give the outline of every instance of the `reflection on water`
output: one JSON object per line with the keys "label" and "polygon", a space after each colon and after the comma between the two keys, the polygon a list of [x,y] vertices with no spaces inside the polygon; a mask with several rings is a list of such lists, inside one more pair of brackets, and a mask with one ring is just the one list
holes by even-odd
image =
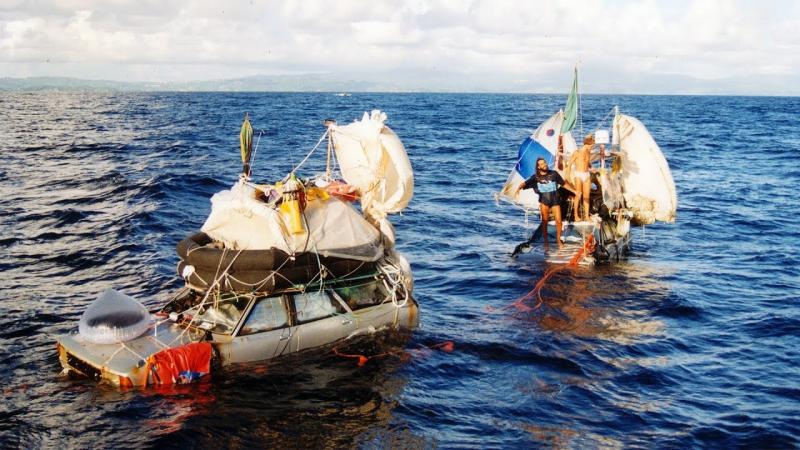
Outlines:
{"label": "reflection on water", "polygon": [[[192,405],[197,399],[192,397],[176,428],[171,421],[157,423],[166,432],[154,442],[159,446],[189,442],[205,447],[212,447],[222,436],[242,445],[259,447],[275,445],[294,448],[349,447],[369,442],[380,447],[384,444],[417,447],[428,442],[425,437],[416,435],[407,428],[393,424],[393,411],[406,382],[405,378],[396,374],[406,358],[385,358],[360,366],[347,359],[339,358],[326,348],[289,355],[267,363],[251,363],[228,366],[205,387],[207,399]],[[409,337],[408,333],[384,333],[358,339],[347,344],[346,351],[368,354],[385,353],[401,353]],[[179,396],[173,408],[179,408],[185,399]]]}
{"label": "reflection on water", "polygon": [[193,385],[158,386],[154,388],[138,390],[141,400],[145,401],[160,412],[156,415],[150,415],[145,421],[147,428],[153,431],[152,437],[164,436],[181,430],[193,417],[208,414],[212,406],[217,400],[210,380]]}
{"label": "reflection on water", "polygon": [[574,444],[573,440],[578,434],[576,430],[560,427],[556,427],[544,426],[533,423],[521,423],[514,424],[521,429],[529,433],[534,437],[536,441],[547,445],[555,449],[569,448],[571,444]]}
{"label": "reflection on water", "polygon": [[[796,423],[798,391],[785,383],[795,378],[800,318],[795,307],[798,226],[785,218],[785,205],[794,198],[791,184],[773,181],[795,177],[797,98],[585,96],[581,106],[586,117],[603,117],[611,100],[640,117],[662,147],[673,170],[681,204],[678,223],[633,230],[633,255],[622,264],[560,272],[544,285],[540,308],[516,315],[508,305],[531,289],[547,267],[544,262],[508,258],[513,246],[530,235],[515,212],[491,204],[491,193],[508,174],[521,135],[564,102],[562,96],[442,94],[362,94],[345,97],[308,93],[7,93],[0,94],[0,174],[1,248],[0,271],[0,378],[5,396],[0,405],[0,447],[212,447],[395,447],[625,447],[650,448],[712,447],[791,448],[800,444]],[[57,335],[73,331],[83,309],[107,287],[116,287],[154,307],[177,289],[175,243],[197,230],[210,210],[209,198],[235,181],[239,171],[237,134],[244,107],[266,132],[253,172],[272,181],[285,175],[316,142],[324,116],[348,121],[377,106],[388,111],[392,127],[403,139],[415,170],[415,199],[403,215],[394,217],[399,247],[413,265],[422,324],[408,343],[342,349],[348,353],[387,356],[369,359],[363,367],[329,353],[300,355],[270,364],[234,367],[207,383],[158,392],[118,391],[85,380],[63,378],[53,344]],[[752,113],[758,114],[770,140],[752,129]],[[428,348],[447,341],[455,342],[455,352]],[[739,165],[746,159],[748,171],[715,170]],[[303,167],[325,169],[324,157]],[[740,145],[720,147],[733,136]],[[750,220],[762,213],[776,220]]]}
{"label": "reflection on water", "polygon": [[[645,262],[631,264],[623,263],[589,268],[564,266],[557,271],[542,285],[539,295],[526,299],[531,310],[525,310],[524,319],[535,321],[542,329],[582,337],[594,337],[622,344],[628,344],[644,336],[654,337],[663,334],[664,326],[662,321],[650,318],[649,310],[637,300],[669,295],[670,286],[660,279],[668,274],[663,268],[650,266]],[[538,279],[533,279],[529,284],[536,286]]]}

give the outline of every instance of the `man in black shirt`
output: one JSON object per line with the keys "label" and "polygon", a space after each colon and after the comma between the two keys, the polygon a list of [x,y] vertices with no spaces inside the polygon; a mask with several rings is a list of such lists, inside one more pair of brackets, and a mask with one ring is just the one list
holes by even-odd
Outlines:
{"label": "man in black shirt", "polygon": [[558,172],[549,169],[547,162],[542,158],[538,158],[536,162],[536,171],[530,178],[519,184],[515,191],[515,196],[521,189],[526,189],[533,188],[538,196],[541,216],[541,230],[544,238],[545,248],[548,244],[547,224],[551,210],[555,216],[556,231],[556,237],[559,248],[563,246],[561,241],[562,219],[560,208],[560,200],[558,192],[559,186],[563,186],[570,190],[574,191],[575,189],[570,183],[564,180]]}

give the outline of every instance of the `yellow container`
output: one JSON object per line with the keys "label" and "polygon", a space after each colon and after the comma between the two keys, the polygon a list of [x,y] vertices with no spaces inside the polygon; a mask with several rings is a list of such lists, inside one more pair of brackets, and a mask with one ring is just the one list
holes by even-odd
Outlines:
{"label": "yellow container", "polygon": [[292,194],[284,194],[284,199],[280,207],[282,213],[287,216],[289,229],[290,233],[295,234],[301,234],[305,231],[303,226],[299,201],[295,192],[293,198],[286,199]]}
{"label": "yellow container", "polygon": [[283,190],[283,200],[280,209],[287,216],[290,234],[300,234],[304,233],[304,229],[301,214],[300,195],[303,188],[292,172],[290,179],[282,186]]}

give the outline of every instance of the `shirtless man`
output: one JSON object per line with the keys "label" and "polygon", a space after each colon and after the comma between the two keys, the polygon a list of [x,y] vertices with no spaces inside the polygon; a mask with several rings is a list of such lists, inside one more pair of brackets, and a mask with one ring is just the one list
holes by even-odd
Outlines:
{"label": "shirtless man", "polygon": [[[576,189],[576,194],[573,200],[573,214],[576,221],[589,221],[589,200],[591,185],[590,173],[591,151],[594,145],[594,136],[589,133],[585,138],[582,146],[573,153],[567,165],[567,169],[574,165],[572,172],[572,183]],[[581,217],[579,206],[583,204],[583,214]]]}

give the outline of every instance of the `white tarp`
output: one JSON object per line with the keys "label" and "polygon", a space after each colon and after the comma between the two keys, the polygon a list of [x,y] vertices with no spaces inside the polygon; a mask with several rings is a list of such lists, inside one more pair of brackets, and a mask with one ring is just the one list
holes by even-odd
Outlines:
{"label": "white tarp", "polygon": [[674,222],[676,217],[677,199],[674,182],[667,162],[655,141],[642,123],[638,120],[630,116],[619,114],[614,118],[613,131],[613,144],[619,144],[622,155],[622,166],[621,173],[626,205],[634,214],[634,224],[650,224],[655,221]]}
{"label": "white tarp", "polygon": [[287,218],[282,213],[255,199],[255,188],[238,183],[229,190],[222,191],[212,196],[212,210],[201,230],[217,241],[223,242],[227,248],[239,250],[266,250],[274,247],[288,253],[316,252],[322,255],[369,261],[375,261],[384,254],[379,232],[349,204],[332,197],[326,200],[319,199],[308,202],[304,215],[305,234],[289,234]]}
{"label": "white tarp", "polygon": [[386,214],[400,212],[407,206],[413,195],[413,173],[410,162],[402,143],[394,132],[385,123],[386,115],[375,109],[369,116],[366,112],[362,119],[344,126],[332,126],[331,131],[336,157],[344,180],[357,188],[361,196],[361,205],[366,215],[377,221],[383,218]]}

